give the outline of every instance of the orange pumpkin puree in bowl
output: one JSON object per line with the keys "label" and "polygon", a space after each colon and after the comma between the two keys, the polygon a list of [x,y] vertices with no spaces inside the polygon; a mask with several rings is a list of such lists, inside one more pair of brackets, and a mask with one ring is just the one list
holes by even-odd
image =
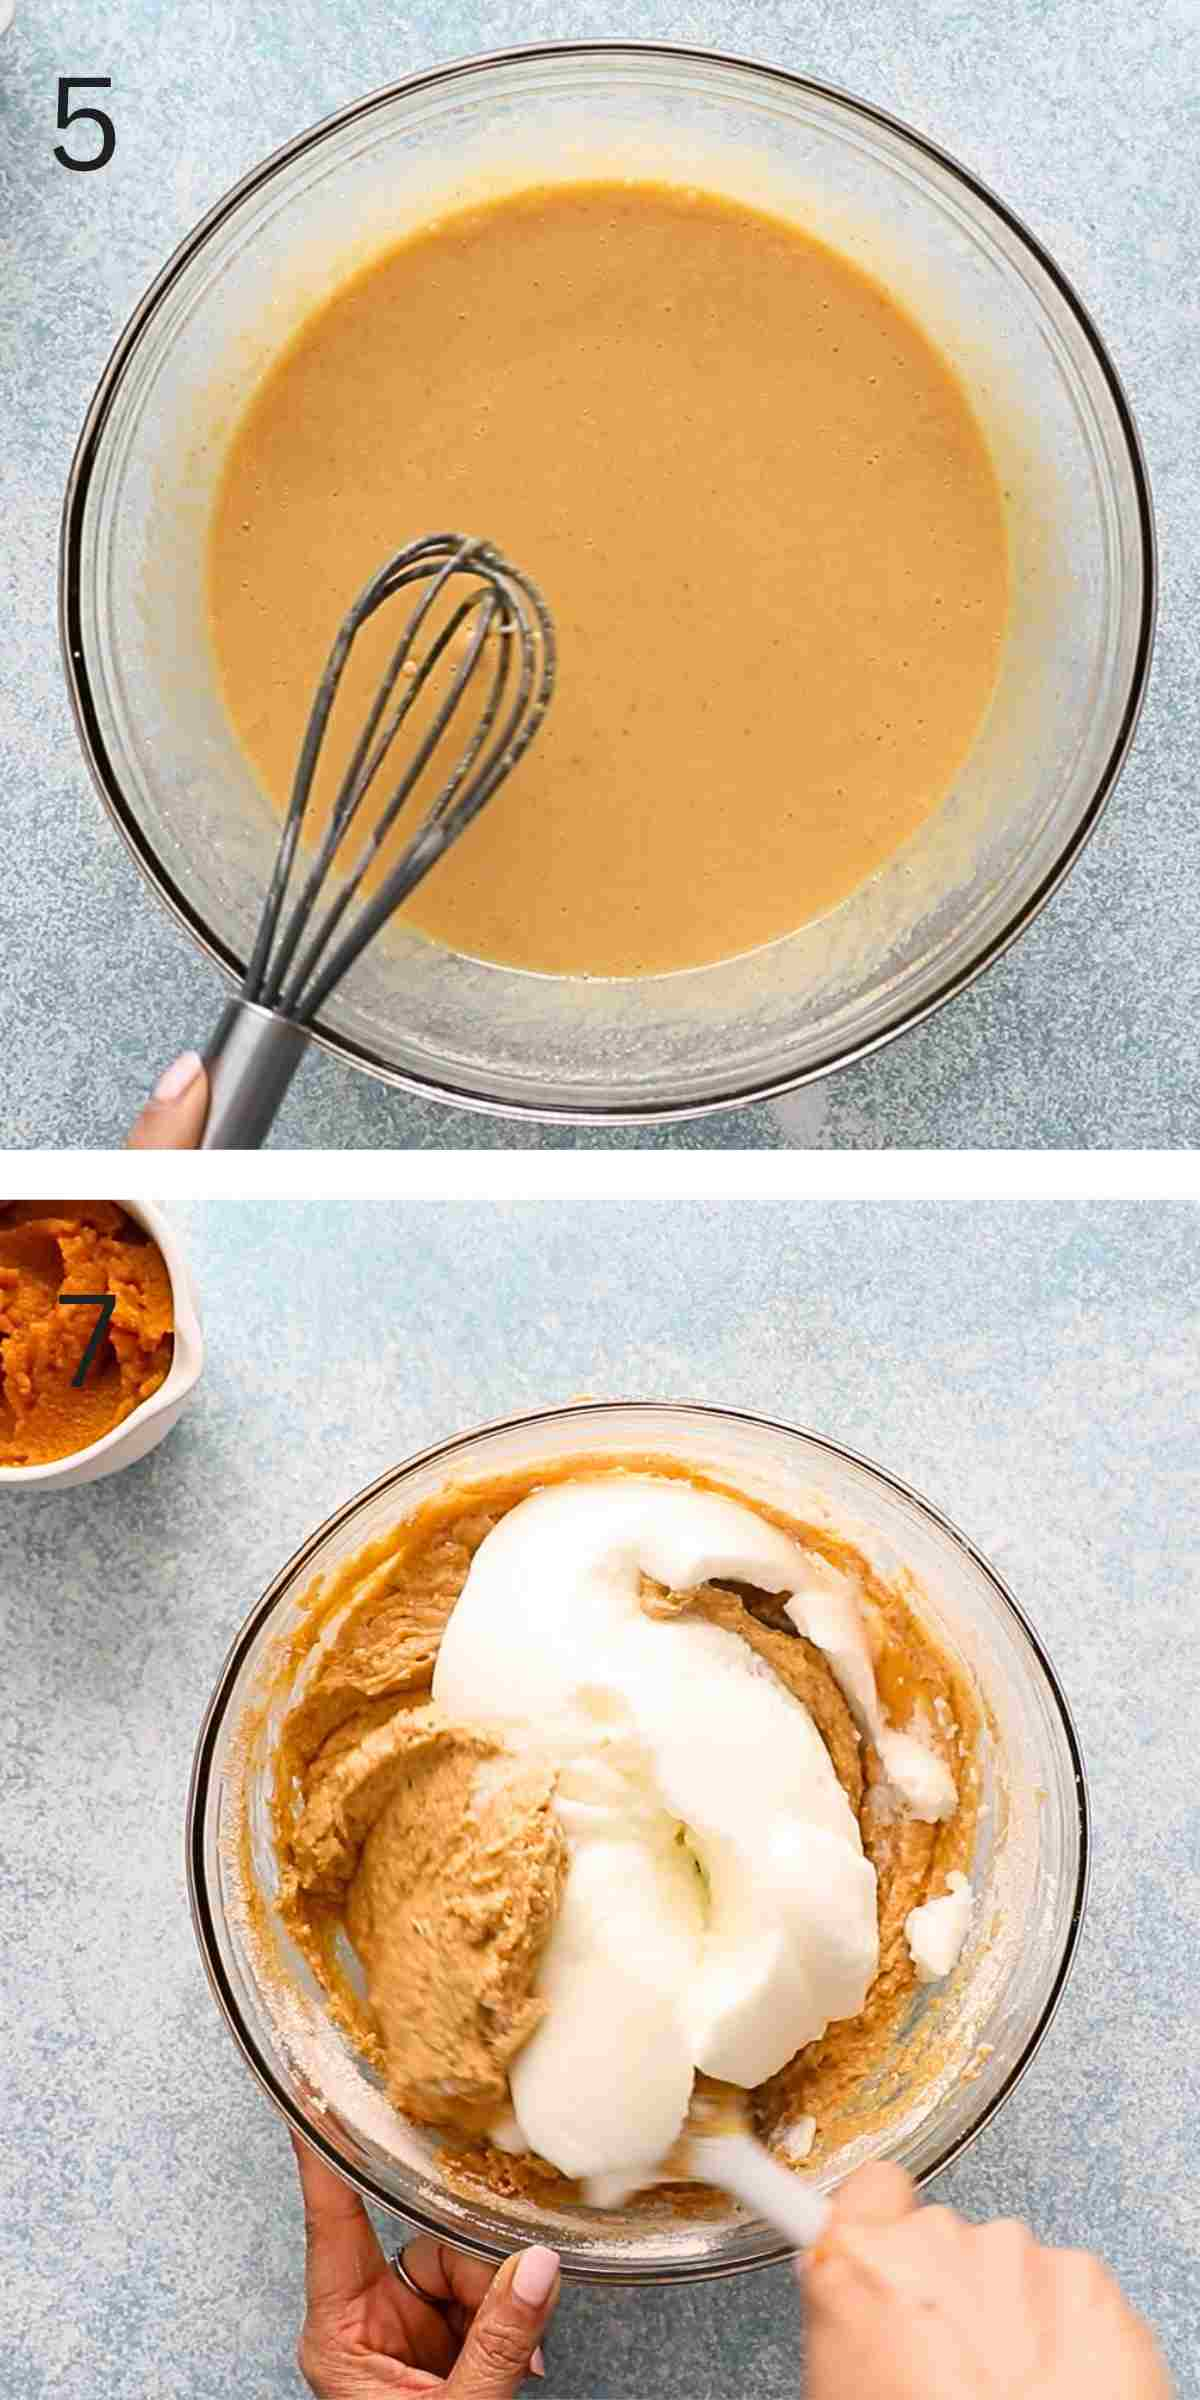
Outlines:
{"label": "orange pumpkin puree in bowl", "polygon": [[[0,1205],[0,1467],[26,1467],[49,1463],[84,1450],[114,1428],[160,1388],[170,1369],[173,1352],[173,1300],[167,1265],[154,1239],[114,1201],[10,1203]],[[83,1294],[110,1297],[115,1305],[81,1384],[76,1382],[102,1313],[101,1308],[62,1303]]]}

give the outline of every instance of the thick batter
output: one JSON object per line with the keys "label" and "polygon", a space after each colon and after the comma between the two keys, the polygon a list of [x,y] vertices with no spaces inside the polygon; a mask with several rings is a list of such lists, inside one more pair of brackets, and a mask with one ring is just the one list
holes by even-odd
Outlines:
{"label": "thick batter", "polygon": [[[160,1387],[170,1368],[173,1346],[173,1308],[169,1275],[158,1245],[117,1203],[9,1203],[0,1209],[0,1466],[21,1467],[46,1463],[81,1451],[117,1425]],[[115,1303],[104,1338],[81,1386],[74,1382],[97,1325],[95,1310],[61,1303],[64,1293],[112,1295]]]}
{"label": "thick batter", "polygon": [[[405,922],[459,951],[531,970],[628,977],[705,964],[764,944],[833,909],[894,855],[945,797],[976,735],[996,678],[1008,598],[1003,504],[983,435],[955,374],[906,312],[850,261],[782,220],[705,193],[643,183],[534,189],[444,218],[373,263],[310,319],[257,391],[234,441],[214,513],[209,571],[213,637],[231,720],[272,800],[285,800],[314,687],[343,611],[389,552],[424,532],[452,530],[489,537],[542,584],[561,643],[558,689],[545,726],[518,772],[405,907]],[[341,766],[399,621],[390,609],[359,641],[326,763]]]}
{"label": "thick batter", "polygon": [[[563,2177],[536,2155],[514,2156],[488,2138],[505,2119],[508,2069],[542,2014],[534,1985],[566,1876],[566,1846],[553,1807],[553,1776],[526,1761],[504,1761],[490,1737],[448,1722],[427,1695],[446,1623],[485,1535],[536,1486],[607,1470],[605,1462],[578,1462],[573,1468],[462,1490],[435,1501],[349,1566],[315,1602],[279,1677],[289,1689],[337,1616],[341,1622],[288,1715],[275,1761],[275,1815],[285,1921],[321,1979],[338,2020],[381,2073],[397,2106],[451,2134],[450,2172],[499,2192],[564,2192]],[[915,1979],[903,1929],[909,1911],[944,1889],[947,1875],[970,1863],[978,1801],[973,1758],[979,1718],[973,1696],[933,1646],[900,1592],[882,1584],[858,1553],[815,1528],[795,1524],[756,1503],[756,1511],[859,1580],[881,1698],[893,1723],[920,1722],[925,1740],[949,1765],[960,1794],[956,1813],[940,1823],[921,1822],[893,1807],[873,1745],[861,1737],[824,1654],[796,1633],[778,1601],[711,1585],[683,1594],[646,1584],[641,1606],[660,1618],[695,1612],[742,1638],[809,1711],[853,1809],[878,1882],[879,1970],[861,2015],[832,2026],[754,2095],[758,2124],[771,2137],[807,2118],[836,2146],[839,2117],[879,2072]],[[343,1971],[346,1931],[366,1971],[366,2002]],[[706,1485],[675,1462],[653,1458],[637,1469]]]}

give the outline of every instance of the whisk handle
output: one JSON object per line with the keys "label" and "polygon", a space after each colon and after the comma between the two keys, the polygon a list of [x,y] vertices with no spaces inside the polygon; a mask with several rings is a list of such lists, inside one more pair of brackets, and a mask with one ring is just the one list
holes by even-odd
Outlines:
{"label": "whisk handle", "polygon": [[264,1142],[308,1043],[305,1028],[255,1003],[236,998],[227,1004],[206,1052],[205,1063],[209,1081],[209,1105],[201,1149],[252,1149]]}

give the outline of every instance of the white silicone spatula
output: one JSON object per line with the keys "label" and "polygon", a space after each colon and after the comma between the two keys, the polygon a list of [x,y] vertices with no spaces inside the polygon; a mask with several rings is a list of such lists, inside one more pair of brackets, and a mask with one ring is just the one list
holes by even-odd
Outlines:
{"label": "white silicone spatula", "polygon": [[606,2208],[621,2206],[631,2193],[654,2180],[698,2181],[727,2191],[776,2228],[796,2250],[810,2248],[826,2229],[830,2214],[829,2200],[772,2156],[749,2129],[745,2093],[738,2087],[704,2076],[697,2079],[685,2128],[654,2177],[644,2171],[634,2178],[609,2173],[587,2179],[584,2192],[593,2205]]}
{"label": "white silicone spatula", "polygon": [[796,2249],[810,2248],[827,2228],[831,2207],[825,2195],[812,2188],[770,2154],[748,2130],[728,2130],[686,2134],[679,2152],[683,2176],[723,2188],[776,2228]]}

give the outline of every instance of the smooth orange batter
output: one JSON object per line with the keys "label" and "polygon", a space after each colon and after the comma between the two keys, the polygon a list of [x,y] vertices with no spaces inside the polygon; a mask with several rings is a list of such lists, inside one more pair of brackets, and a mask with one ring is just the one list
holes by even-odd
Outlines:
{"label": "smooth orange batter", "polygon": [[[40,1465],[76,1453],[101,1438],[160,1387],[170,1368],[173,1346],[173,1308],[169,1275],[157,1243],[114,1202],[9,1203],[0,1208],[0,1467]],[[97,1326],[97,1310],[61,1303],[63,1294],[110,1294],[116,1302],[100,1346],[80,1387],[73,1383]]]}
{"label": "smooth orange batter", "polygon": [[[519,770],[406,906],[403,920],[458,951],[528,969],[624,977],[700,965],[757,947],[833,909],[894,855],[945,797],[976,735],[998,673],[1009,574],[1003,502],[982,433],[953,370],[901,307],[853,263],[785,221],[703,192],[650,184],[594,183],[532,190],[443,218],[371,264],[307,322],[256,393],[233,443],[215,509],[210,552],[211,622],[227,706],[251,761],[276,804],[285,801],[314,689],[343,612],[388,553],[425,532],[454,530],[492,539],[543,586],[561,637],[558,688],[546,723]],[[329,747],[332,767],[343,762],[401,618],[388,608],[358,644]]]}

